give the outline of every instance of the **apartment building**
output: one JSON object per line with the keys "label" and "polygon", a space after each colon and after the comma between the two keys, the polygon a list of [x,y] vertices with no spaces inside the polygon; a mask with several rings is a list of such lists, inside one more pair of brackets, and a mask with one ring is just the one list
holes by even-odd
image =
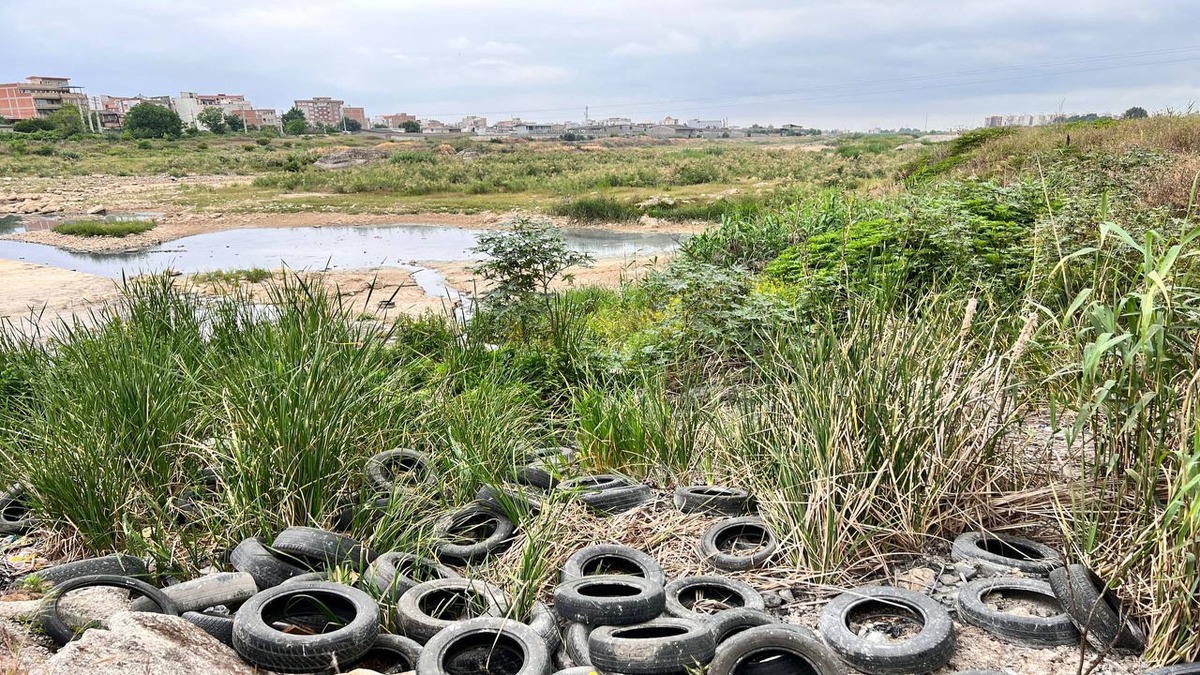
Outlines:
{"label": "apartment building", "polygon": [[115,130],[123,128],[125,116],[131,108],[142,103],[148,103],[164,107],[171,108],[171,98],[167,96],[153,96],[149,97],[140,95],[129,97],[119,96],[101,95],[96,100],[98,104],[96,111],[102,129]]}
{"label": "apartment building", "polygon": [[[342,107],[342,116],[348,119],[356,121],[364,128],[368,126],[368,125],[364,107]],[[337,123],[340,124],[340,117]]]}
{"label": "apartment building", "polygon": [[180,96],[171,98],[172,107],[180,117],[185,127],[192,125],[203,127],[198,121],[198,116],[205,108],[212,107],[220,108],[227,114],[242,116],[254,110],[252,104],[247,101],[243,95],[217,94],[199,94],[192,92],[181,92]]}
{"label": "apartment building", "polygon": [[17,120],[48,117],[64,105],[73,105],[83,108],[88,104],[80,88],[71,86],[69,78],[38,76],[28,76],[25,82],[0,84],[0,117]]}
{"label": "apartment building", "polygon": [[327,97],[316,97],[306,100],[295,100],[293,105],[303,113],[309,125],[339,126],[342,118],[344,101]]}
{"label": "apartment building", "polygon": [[390,115],[383,115],[378,118],[383,125],[391,129],[399,129],[406,122],[413,122],[417,121],[416,116],[406,113],[398,113]]}

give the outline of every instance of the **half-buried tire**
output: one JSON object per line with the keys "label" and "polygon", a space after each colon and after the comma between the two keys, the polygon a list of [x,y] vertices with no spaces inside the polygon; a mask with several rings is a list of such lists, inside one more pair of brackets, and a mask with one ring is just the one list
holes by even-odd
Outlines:
{"label": "half-buried tire", "polygon": [[457,675],[463,673],[486,675],[546,675],[550,670],[549,652],[543,638],[526,625],[500,618],[484,617],[459,622],[438,633],[422,650],[416,669],[417,675]]}

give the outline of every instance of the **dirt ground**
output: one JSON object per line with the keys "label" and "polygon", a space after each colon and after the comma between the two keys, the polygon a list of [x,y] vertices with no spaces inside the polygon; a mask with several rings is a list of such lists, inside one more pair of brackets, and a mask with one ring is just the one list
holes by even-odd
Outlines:
{"label": "dirt ground", "polygon": [[88,308],[98,303],[115,298],[119,294],[116,282],[108,278],[53,267],[0,259],[0,321],[10,321],[18,325],[29,325],[30,321],[44,325],[54,318],[86,315]]}

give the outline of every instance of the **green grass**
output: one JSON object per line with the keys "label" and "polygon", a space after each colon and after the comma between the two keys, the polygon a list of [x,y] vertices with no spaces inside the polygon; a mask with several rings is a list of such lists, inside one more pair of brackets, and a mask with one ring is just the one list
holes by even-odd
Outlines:
{"label": "green grass", "polygon": [[135,234],[140,234],[152,230],[158,223],[153,220],[81,220],[77,221],[67,221],[54,226],[53,231],[62,234],[86,237],[123,237]]}
{"label": "green grass", "polygon": [[192,280],[197,283],[235,283],[243,281],[250,283],[260,283],[273,277],[276,273],[264,268],[255,267],[251,268],[228,270],[218,270],[192,275]]}

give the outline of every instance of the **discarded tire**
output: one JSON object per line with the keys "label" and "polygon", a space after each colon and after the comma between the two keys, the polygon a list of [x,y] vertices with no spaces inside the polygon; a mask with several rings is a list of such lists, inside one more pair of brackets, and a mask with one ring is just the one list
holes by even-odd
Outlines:
{"label": "discarded tire", "polygon": [[756,673],[822,675],[840,675],[842,669],[836,657],[816,637],[786,626],[764,625],[750,628],[728,639],[717,648],[713,659],[706,672],[710,675],[741,675],[745,673]]}
{"label": "discarded tire", "polygon": [[432,638],[422,651],[416,666],[416,675],[454,675],[460,673],[503,673],[507,675],[544,675],[550,671],[549,652],[542,638],[527,626],[500,618],[487,617],[466,620],[449,627]]}
{"label": "discarded tire", "polygon": [[421,645],[406,637],[385,633],[380,633],[371,647],[354,665],[361,668],[369,668],[384,675],[394,675],[414,670],[419,659],[422,649]]}
{"label": "discarded tire", "polygon": [[300,566],[298,561],[286,560],[269,549],[262,537],[251,537],[240,542],[230,554],[230,564],[234,569],[251,575],[260,591],[277,586],[292,577],[312,572],[310,570]]}
{"label": "discarded tire", "polygon": [[559,483],[556,489],[564,491],[597,492],[631,485],[630,481],[624,477],[613,474],[602,474],[600,475],[588,475],[575,478]]}
{"label": "discarded tire", "polygon": [[383,600],[395,604],[404,592],[423,582],[438,579],[459,578],[459,574],[451,568],[441,564],[435,560],[403,552],[388,552],[375,559],[363,574],[361,582],[364,586],[374,589]]}
{"label": "discarded tire", "polygon": [[574,460],[574,449],[563,447],[555,447],[540,450],[530,454],[526,459],[528,463],[515,471],[514,480],[518,483],[546,490],[554,489],[559,483],[559,477],[565,467]]}
{"label": "discarded tire", "polygon": [[233,615],[227,614],[218,614],[205,612],[187,611],[182,614],[182,618],[195,625],[205,632],[230,648],[233,648]]}
{"label": "discarded tire", "polygon": [[589,546],[578,550],[567,559],[560,574],[561,581],[565,582],[586,576],[601,575],[619,575],[640,576],[660,585],[665,585],[665,575],[658,561],[645,553],[634,548],[618,545],[602,544]]}
{"label": "discarded tire", "polygon": [[357,540],[347,536],[316,528],[292,526],[279,533],[272,545],[274,549],[300,559],[309,564],[317,571],[343,565],[360,572],[375,558],[374,554]]}
{"label": "discarded tire", "polygon": [[429,459],[425,454],[409,449],[395,449],[379,453],[368,460],[366,466],[366,474],[369,483],[379,491],[386,493],[404,485],[414,485],[425,481],[431,476]]}
{"label": "discarded tire", "polygon": [[685,619],[669,617],[629,626],[604,626],[596,628],[589,636],[588,643],[592,665],[603,672],[626,673],[634,675],[649,675],[681,673],[704,666],[711,661],[716,647],[711,629],[707,624]]}
{"label": "discarded tire", "polygon": [[775,537],[760,518],[752,516],[723,519],[709,527],[700,540],[700,555],[709,564],[718,570],[727,571],[741,571],[760,567],[776,553],[778,545]]}
{"label": "discarded tire", "polygon": [[113,554],[66,563],[39,570],[35,574],[42,580],[51,585],[57,585],[75,578],[99,575],[109,575],[144,578],[150,575],[143,560],[124,554]]}
{"label": "discarded tire", "polygon": [[571,661],[580,666],[591,666],[591,657],[588,644],[588,638],[595,627],[580,623],[569,623],[564,633],[564,650]]}
{"label": "discarded tire", "polygon": [[613,515],[627,511],[647,502],[653,498],[653,492],[648,485],[636,484],[595,491],[586,491],[580,494],[578,499],[594,512],[603,515]]}
{"label": "discarded tire", "polygon": [[953,560],[975,563],[991,573],[1005,574],[1017,569],[1025,575],[1045,577],[1053,570],[1064,565],[1061,556],[1053,548],[1026,538],[996,533],[974,532],[967,532],[958,536],[952,544],[951,555]]}
{"label": "discarded tire", "polygon": [[761,595],[746,583],[721,576],[696,576],[677,579],[667,584],[665,588],[666,601],[665,606],[666,612],[674,617],[703,621],[708,621],[713,614],[731,608],[766,609]]}
{"label": "discarded tire", "polygon": [[730,638],[750,628],[781,623],[779,619],[761,610],[742,608],[736,608],[719,612],[709,617],[715,641],[718,646]]}
{"label": "discarded tire", "polygon": [[1094,572],[1085,566],[1076,563],[1054,570],[1050,575],[1049,582],[1057,599],[1080,633],[1096,650],[1103,652],[1111,649],[1121,653],[1137,654],[1144,650],[1147,639],[1141,629],[1124,610],[1118,598]]}
{"label": "discarded tire", "polygon": [[33,523],[28,506],[25,500],[25,488],[20,484],[12,484],[0,497],[0,534],[22,534],[32,529]]}
{"label": "discarded tire", "polygon": [[[375,643],[379,630],[379,613],[375,602],[363,592],[344,585],[322,582],[305,582],[278,586],[259,593],[244,604],[234,617],[233,636],[234,648],[243,659],[252,664],[270,670],[301,673],[319,672],[356,661]],[[278,621],[299,625],[316,632],[312,634],[297,634],[278,630],[272,624]]]}
{"label": "discarded tire", "polygon": [[554,608],[560,616],[569,621],[594,625],[626,625],[642,623],[659,616],[665,608],[665,597],[663,587],[645,578],[629,576],[588,576],[569,581],[558,586],[554,595]]}
{"label": "discarded tire", "polygon": [[[242,572],[212,574],[187,581],[162,589],[163,594],[173,602],[181,613],[197,611],[221,605],[233,609],[259,592],[252,576]],[[134,601],[131,606],[132,611],[153,611],[154,603],[149,597],[143,597]]]}
{"label": "discarded tire", "polygon": [[730,487],[701,485],[703,486],[680,486],[674,491],[673,502],[681,512],[734,516],[739,516],[751,511],[751,501],[747,491]]}
{"label": "discarded tire", "polygon": [[1144,671],[1143,675],[1200,675],[1200,662],[1194,662],[1196,663],[1180,664]]}
{"label": "discarded tire", "polygon": [[548,649],[552,654],[559,649],[562,643],[562,637],[555,612],[542,602],[535,602],[531,611],[531,618],[526,624],[544,639]]}
{"label": "discarded tire", "polygon": [[[1002,638],[1019,644],[1042,647],[1079,644],[1080,634],[1069,616],[1063,611],[1049,583],[1044,580],[1012,577],[991,577],[970,582],[960,589],[958,595],[958,616],[963,622],[983,629]],[[1058,611],[1047,616],[1008,613],[992,608],[986,598],[993,593],[999,593],[1009,597],[1031,597],[1040,604],[1050,603]]]}
{"label": "discarded tire", "polygon": [[[946,664],[955,652],[955,637],[951,619],[947,611],[935,601],[917,592],[886,586],[867,586],[842,593],[824,607],[820,617],[820,632],[828,645],[842,661],[863,672],[874,675],[903,675],[934,671]],[[910,639],[882,644],[863,637],[851,625],[852,621],[899,617],[921,623],[920,631]]]}
{"label": "discarded tire", "polygon": [[172,601],[158,589],[142,580],[127,576],[97,574],[97,575],[73,577],[56,585],[43,599],[39,609],[38,618],[44,633],[61,646],[74,639],[76,633],[60,618],[58,604],[62,597],[72,591],[87,587],[111,587],[120,588],[139,593],[152,600],[159,613],[175,616],[180,614]]}
{"label": "discarded tire", "polygon": [[396,613],[403,633],[423,645],[439,632],[457,622],[466,619],[485,617],[500,617],[506,615],[509,609],[509,600],[500,589],[480,581],[459,578],[436,580],[419,584],[402,595],[397,605]]}
{"label": "discarded tire", "polygon": [[475,497],[477,502],[496,513],[512,519],[519,517],[523,518],[537,514],[540,510],[542,505],[540,499],[530,491],[513,485],[505,485],[498,487],[489,485],[485,485],[480,488]]}
{"label": "discarded tire", "polygon": [[439,547],[437,553],[440,559],[454,562],[471,563],[480,561],[504,549],[510,544],[516,529],[511,520],[480,505],[470,505],[442,519],[436,527],[436,537],[443,542]]}

